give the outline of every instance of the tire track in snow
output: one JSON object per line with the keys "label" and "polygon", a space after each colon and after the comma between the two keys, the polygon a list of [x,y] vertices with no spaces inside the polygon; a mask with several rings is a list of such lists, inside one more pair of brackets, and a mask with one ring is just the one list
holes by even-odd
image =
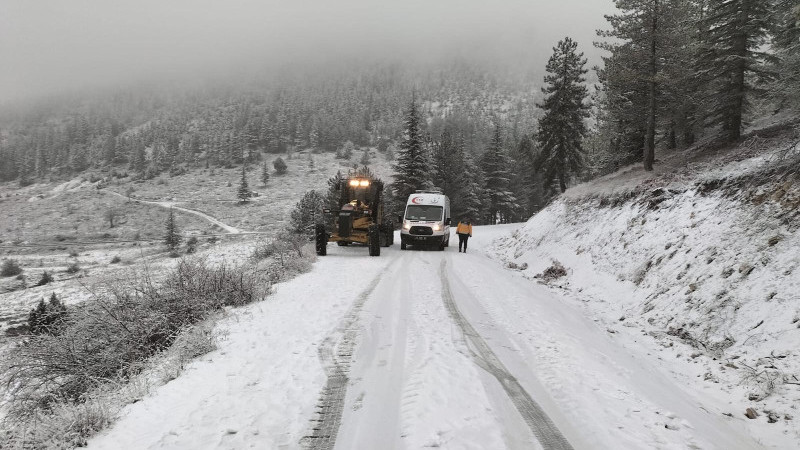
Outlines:
{"label": "tire track in snow", "polygon": [[467,346],[473,358],[478,365],[496,378],[532,432],[543,447],[548,450],[573,450],[573,448],[541,407],[509,372],[482,337],[460,312],[453,297],[446,274],[446,259],[442,259],[440,267],[440,276],[442,284],[442,295],[445,305],[453,320],[460,328],[464,337],[470,345]]}
{"label": "tire track in snow", "polygon": [[312,424],[311,433],[303,437],[300,441],[303,448],[317,450],[328,450],[334,448],[342,417],[349,378],[349,372],[353,353],[360,329],[359,318],[363,306],[393,263],[390,263],[371,281],[365,290],[360,293],[337,328],[327,337],[322,342],[318,351],[320,359],[326,373],[327,379],[316,408],[316,417],[311,420]]}

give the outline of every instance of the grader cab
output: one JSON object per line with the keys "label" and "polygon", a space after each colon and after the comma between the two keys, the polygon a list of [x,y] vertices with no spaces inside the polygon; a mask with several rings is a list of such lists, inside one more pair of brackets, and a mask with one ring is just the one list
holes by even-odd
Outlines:
{"label": "grader cab", "polygon": [[380,247],[387,247],[393,244],[394,231],[392,222],[385,215],[383,196],[384,183],[380,180],[367,177],[350,177],[342,181],[338,187],[340,193],[338,206],[338,210],[325,210],[326,223],[317,224],[315,229],[316,251],[318,255],[323,256],[327,254],[327,242],[335,242],[340,246],[347,246],[351,244],[367,245],[370,256],[380,256]]}

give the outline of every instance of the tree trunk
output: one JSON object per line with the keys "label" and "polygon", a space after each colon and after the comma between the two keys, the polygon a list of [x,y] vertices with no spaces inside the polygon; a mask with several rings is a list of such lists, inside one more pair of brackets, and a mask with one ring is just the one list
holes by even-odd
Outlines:
{"label": "tree trunk", "polygon": [[657,41],[656,37],[658,28],[659,0],[653,0],[653,5],[651,21],[650,38],[649,68],[648,95],[647,126],[645,138],[643,159],[645,171],[652,171],[654,161],[656,102],[657,48]]}
{"label": "tree trunk", "polygon": [[750,13],[751,2],[746,0],[742,2],[742,8],[739,19],[739,29],[735,38],[733,51],[736,56],[735,68],[732,76],[731,94],[733,97],[731,103],[731,108],[729,120],[729,140],[733,142],[740,140],[743,121],[742,119],[744,107],[745,85],[745,74],[747,67],[747,42],[748,38],[746,29]]}
{"label": "tree trunk", "polygon": [[677,135],[676,128],[677,126],[675,120],[671,120],[667,138],[667,149],[673,150],[677,148]]}

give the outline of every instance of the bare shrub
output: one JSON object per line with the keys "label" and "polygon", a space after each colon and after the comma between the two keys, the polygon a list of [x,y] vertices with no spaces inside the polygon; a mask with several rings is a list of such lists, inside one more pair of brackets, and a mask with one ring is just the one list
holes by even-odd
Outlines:
{"label": "bare shrub", "polygon": [[4,449],[72,449],[86,446],[88,437],[108,426],[112,420],[112,416],[105,402],[92,398],[87,398],[86,401],[77,404],[67,403],[54,404],[48,411],[38,411],[28,422],[10,421],[5,423],[5,429],[0,432],[0,446]]}
{"label": "bare shrub", "polygon": [[221,265],[210,268],[200,261],[182,261],[163,283],[155,284],[148,275],[109,287],[107,295],[98,296],[68,314],[57,336],[47,334],[29,337],[25,342],[10,348],[5,359],[0,364],[0,377],[9,391],[11,417],[32,419],[39,411],[50,410],[52,406],[64,402],[79,402],[86,393],[110,380],[124,380],[139,372],[147,358],[169,347],[183,330],[207,317],[210,313],[223,307],[241,305],[261,299],[267,292],[256,270]]}
{"label": "bare shrub", "polygon": [[777,387],[784,383],[784,375],[781,370],[771,363],[769,366],[760,366],[757,364],[753,367],[743,363],[739,363],[744,367],[742,371],[742,379],[741,383],[751,388],[749,396],[750,400],[760,401],[765,399],[772,395]]}
{"label": "bare shrub", "polygon": [[65,270],[65,272],[70,274],[74,274],[80,271],[81,270],[79,265],[78,262],[72,262]]}
{"label": "bare shrub", "polygon": [[304,257],[291,257],[274,259],[269,265],[266,270],[266,278],[271,283],[276,283],[290,279],[299,274],[309,271],[315,257],[312,252],[308,251]]}
{"label": "bare shrub", "polygon": [[0,433],[0,449],[70,449],[86,446],[88,438],[110,425],[114,418],[125,405],[139,400],[150,392],[154,386],[177,378],[191,359],[216,349],[217,334],[214,330],[214,320],[206,320],[178,335],[173,345],[163,357],[153,358],[142,364],[144,368],[142,372],[124,383],[108,382],[82,396],[80,402],[56,402],[46,409],[39,410],[25,421],[14,418],[5,421]]}
{"label": "bare shrub", "polygon": [[218,335],[214,328],[214,322],[211,320],[204,320],[203,322],[191,327],[178,336],[168,352],[167,358],[159,365],[158,370],[160,377],[160,381],[165,383],[178,377],[182,372],[187,364],[195,358],[213,351],[217,349],[217,341]]}
{"label": "bare shrub", "polygon": [[275,238],[257,243],[251,258],[261,260],[269,258],[285,259],[293,257],[303,257],[303,248],[309,241],[306,236],[288,231],[280,232]]}
{"label": "bare shrub", "polygon": [[267,281],[274,283],[290,279],[297,275],[309,271],[315,258],[312,245],[304,235],[286,231],[281,233],[275,238],[268,241],[263,241],[256,246],[251,257],[256,260],[271,259],[265,271]]}
{"label": "bare shrub", "polygon": [[540,274],[535,275],[535,278],[540,278],[543,282],[548,283],[555,280],[563,277],[567,275],[567,272],[564,266],[557,260],[553,260],[552,265]]}
{"label": "bare shrub", "polygon": [[280,242],[275,241],[277,240],[272,239],[267,241],[261,241],[256,244],[252,253],[251,258],[255,260],[263,260],[271,257],[278,252],[280,252],[282,247]]}

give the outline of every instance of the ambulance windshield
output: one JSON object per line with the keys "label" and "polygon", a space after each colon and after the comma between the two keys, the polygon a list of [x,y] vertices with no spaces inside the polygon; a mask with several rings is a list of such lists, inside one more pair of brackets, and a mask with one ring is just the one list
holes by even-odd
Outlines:
{"label": "ambulance windshield", "polygon": [[408,205],[405,217],[406,220],[431,221],[441,221],[443,216],[443,209],[441,206],[423,205]]}

